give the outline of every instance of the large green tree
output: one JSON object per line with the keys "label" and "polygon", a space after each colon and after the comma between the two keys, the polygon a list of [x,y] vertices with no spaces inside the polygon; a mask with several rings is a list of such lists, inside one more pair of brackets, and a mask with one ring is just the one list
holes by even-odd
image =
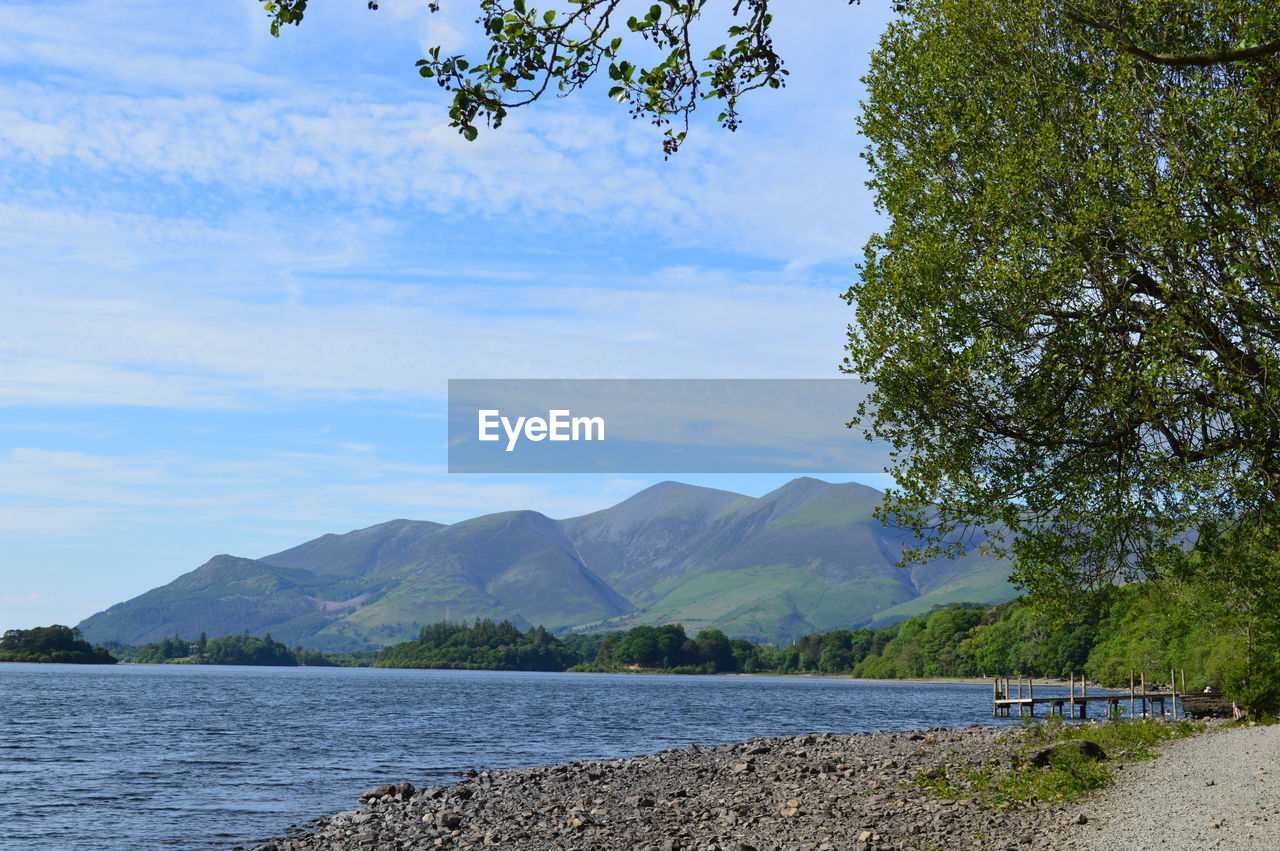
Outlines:
{"label": "large green tree", "polygon": [[[896,488],[885,510],[927,540],[913,555],[923,557],[964,548],[941,537],[963,525],[983,526],[1015,555],[1017,579],[1046,596],[1156,572],[1176,562],[1197,530],[1267,521],[1280,495],[1280,279],[1280,66],[1273,52],[1233,62],[1214,58],[1221,45],[1255,44],[1280,31],[1280,7],[1237,0],[1129,3],[1124,26],[1158,48],[1141,48],[1040,0],[921,0],[889,28],[873,58],[862,122],[877,202],[890,224],[868,244],[861,276],[846,296],[856,309],[845,367],[876,386],[862,416],[871,433],[894,447]],[[1201,56],[1197,62],[1153,62],[1152,57]]]}

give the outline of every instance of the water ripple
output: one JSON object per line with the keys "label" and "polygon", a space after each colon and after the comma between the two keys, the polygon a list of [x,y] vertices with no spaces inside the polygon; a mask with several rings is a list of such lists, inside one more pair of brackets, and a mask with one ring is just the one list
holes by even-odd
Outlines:
{"label": "water ripple", "polygon": [[282,833],[287,825],[355,806],[354,796],[371,784],[409,780],[419,785],[455,781],[465,770],[522,766],[643,754],[696,742],[710,744],[761,736],[989,723],[989,686],[858,683],[836,679],[633,676],[351,669],[285,669],[177,666],[50,666],[4,664],[0,666],[0,693],[7,697],[0,715],[0,813],[0,846],[37,850],[75,848],[224,847]]}

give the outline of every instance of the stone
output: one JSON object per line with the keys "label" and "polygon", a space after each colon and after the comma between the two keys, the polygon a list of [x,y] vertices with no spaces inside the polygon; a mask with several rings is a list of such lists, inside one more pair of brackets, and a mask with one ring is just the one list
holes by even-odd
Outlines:
{"label": "stone", "polygon": [[1101,761],[1108,758],[1103,748],[1094,742],[1086,740],[1074,740],[1066,742],[1060,742],[1040,750],[1033,754],[1028,760],[1029,764],[1036,767],[1044,767],[1049,765],[1052,754],[1057,753],[1076,752],[1083,758],[1094,761]]}

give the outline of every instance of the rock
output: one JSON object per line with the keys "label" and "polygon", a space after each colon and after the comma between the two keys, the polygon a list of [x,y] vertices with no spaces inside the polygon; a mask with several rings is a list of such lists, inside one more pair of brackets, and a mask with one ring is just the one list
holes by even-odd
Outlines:
{"label": "rock", "polygon": [[1066,742],[1060,742],[1040,750],[1033,754],[1028,760],[1029,764],[1036,767],[1047,767],[1053,754],[1074,752],[1086,759],[1094,761],[1101,761],[1107,758],[1105,751],[1096,743],[1086,740],[1075,740]]}
{"label": "rock", "polygon": [[396,794],[397,788],[395,785],[381,785],[372,788],[366,791],[359,796],[359,800],[363,802],[371,800],[379,799],[385,796]]}

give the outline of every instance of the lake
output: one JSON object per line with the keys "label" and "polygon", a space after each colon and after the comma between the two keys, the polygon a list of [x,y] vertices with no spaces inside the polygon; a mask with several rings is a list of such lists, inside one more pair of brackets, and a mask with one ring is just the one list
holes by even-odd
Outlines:
{"label": "lake", "polygon": [[418,786],[452,782],[464,771],[638,755],[692,743],[715,744],[755,737],[1005,722],[990,717],[990,685],[878,683],[825,678],[576,674],[329,668],[266,668],[199,666],[83,666],[0,664],[0,848],[38,849],[230,847],[281,834],[288,825],[356,806],[356,796],[371,785],[408,780]]}

